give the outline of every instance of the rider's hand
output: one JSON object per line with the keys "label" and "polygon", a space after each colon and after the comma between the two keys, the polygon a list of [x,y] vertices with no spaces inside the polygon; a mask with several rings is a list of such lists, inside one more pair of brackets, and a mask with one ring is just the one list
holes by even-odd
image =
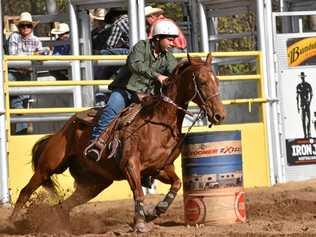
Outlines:
{"label": "rider's hand", "polygon": [[162,84],[164,84],[164,82],[167,78],[168,80],[168,77],[164,75],[159,74],[158,76],[157,74],[157,80]]}

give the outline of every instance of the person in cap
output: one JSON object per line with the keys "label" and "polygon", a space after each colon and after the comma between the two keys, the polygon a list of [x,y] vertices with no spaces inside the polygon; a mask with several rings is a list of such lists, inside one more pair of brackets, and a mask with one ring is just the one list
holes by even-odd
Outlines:
{"label": "person in cap", "polygon": [[171,21],[167,20],[163,20],[156,24],[153,30],[153,38],[139,41],[131,50],[126,61],[126,65],[119,70],[118,74],[116,74],[113,82],[109,87],[112,91],[109,99],[96,126],[93,129],[91,137],[91,143],[86,150],[85,154],[89,159],[96,160],[100,159],[100,150],[102,150],[102,142],[99,137],[115,117],[126,107],[133,102],[137,101],[139,95],[154,95],[159,89],[164,82],[171,74],[177,63],[177,61],[170,51],[173,47],[174,39],[179,35],[179,28]]}
{"label": "person in cap", "polygon": [[297,86],[296,89],[296,97],[298,113],[301,113],[301,118],[303,127],[304,137],[305,138],[310,138],[311,136],[311,130],[310,125],[311,127],[310,118],[310,105],[313,95],[312,87],[309,83],[305,81],[306,74],[302,71],[300,75],[301,81]]}
{"label": "person in cap", "polygon": [[[173,21],[163,15],[164,11],[160,8],[155,8],[150,6],[146,6],[145,9],[145,13],[147,30],[147,34],[148,38],[150,38],[154,35],[153,34],[154,25],[160,21],[161,20],[167,19],[171,21]],[[187,47],[187,42],[185,37],[183,33],[178,26],[179,33],[178,37],[175,38],[174,43],[174,49],[176,49],[176,51],[183,52]]]}
{"label": "person in cap", "polygon": [[[31,55],[35,53],[40,53],[43,51],[42,44],[39,38],[33,35],[33,28],[39,23],[32,20],[32,15],[28,12],[21,12],[19,19],[16,23],[19,32],[13,32],[10,36],[8,42],[8,51],[9,55]],[[31,80],[31,72],[26,69],[9,69],[9,73],[8,76],[10,81],[18,81]],[[12,96],[10,99],[10,104],[12,108],[26,108],[30,97],[31,96],[25,95],[21,96]],[[15,129],[13,129],[13,133],[20,134],[25,134],[27,131],[27,123],[17,123]]]}
{"label": "person in cap", "polygon": [[[57,40],[53,43],[54,45],[52,55],[70,55],[71,53],[71,48],[69,40],[70,36],[70,29],[68,25],[69,24],[63,23],[55,22],[55,27],[51,30],[51,34],[55,36]],[[56,80],[68,80],[68,71],[67,69],[63,69],[61,70],[56,70],[50,71],[50,74],[56,78]]]}

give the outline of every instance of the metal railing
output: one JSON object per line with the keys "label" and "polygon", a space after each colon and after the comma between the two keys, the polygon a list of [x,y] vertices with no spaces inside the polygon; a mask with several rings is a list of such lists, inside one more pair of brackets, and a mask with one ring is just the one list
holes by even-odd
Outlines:
{"label": "metal railing", "polygon": [[[35,87],[33,91],[35,92],[41,90],[37,88],[57,87],[51,93],[58,93],[58,88],[64,92],[66,87],[72,88],[71,89],[84,86],[107,86],[112,82],[109,80],[89,80],[53,81],[8,81],[8,67],[12,64],[19,65],[19,62],[30,61],[28,62],[40,61],[42,67],[49,66],[56,62],[61,66],[63,61],[67,65],[72,61],[92,61],[97,63],[110,61],[121,65],[126,60],[126,56],[115,55],[93,56],[46,56],[35,55],[31,56],[4,56],[4,88],[6,103],[5,114],[6,112],[6,125],[8,130],[10,131],[10,127],[11,115],[35,115],[73,113],[87,109],[88,108],[75,106],[72,108],[68,107],[52,108],[38,108],[16,109],[11,109],[9,101],[10,93],[12,88],[30,88]],[[239,99],[228,99],[223,101],[224,105],[238,104],[248,104],[249,110],[250,112],[253,104],[260,104],[273,101],[275,99],[265,98],[264,95],[264,90],[262,74],[261,55],[260,51],[249,51],[245,52],[216,52],[211,54],[216,58],[231,57],[254,57],[257,65],[257,70],[255,74],[249,75],[240,75],[218,76],[221,81],[231,81],[235,80],[239,81],[244,80],[258,80],[258,92],[259,96],[257,98]],[[190,53],[190,57],[198,56],[205,57],[208,53]],[[175,54],[176,58],[186,58],[188,54],[182,53]],[[190,103],[190,106],[194,106],[194,103]],[[52,118],[56,118],[56,116],[52,116]],[[22,116],[20,121],[23,121]],[[45,121],[50,120],[46,118]]]}

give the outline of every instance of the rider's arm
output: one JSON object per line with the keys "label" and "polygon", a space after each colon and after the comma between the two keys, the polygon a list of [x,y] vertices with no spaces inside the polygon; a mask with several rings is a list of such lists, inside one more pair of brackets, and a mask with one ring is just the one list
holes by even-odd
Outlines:
{"label": "rider's arm", "polygon": [[146,41],[139,41],[132,49],[128,57],[127,62],[129,68],[132,72],[143,76],[147,78],[153,79],[157,79],[157,78],[159,74],[152,68],[148,66],[149,64],[145,62],[146,46]]}
{"label": "rider's arm", "polygon": [[169,53],[168,52],[166,56],[167,58],[167,64],[166,71],[167,69],[166,75],[171,75],[177,64],[177,60],[176,59],[173,55],[174,54]]}

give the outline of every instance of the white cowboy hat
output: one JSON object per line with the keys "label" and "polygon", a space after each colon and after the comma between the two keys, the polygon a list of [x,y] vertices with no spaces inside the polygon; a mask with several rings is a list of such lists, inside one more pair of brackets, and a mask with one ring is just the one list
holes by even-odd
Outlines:
{"label": "white cowboy hat", "polygon": [[68,24],[64,23],[56,23],[55,26],[56,27],[51,30],[51,34],[57,35],[66,33],[70,31]]}
{"label": "white cowboy hat", "polygon": [[28,12],[22,12],[20,15],[19,19],[16,23],[17,27],[18,26],[22,24],[30,24],[30,22],[33,26],[34,27],[40,22],[38,21],[33,21],[32,18],[31,14]]}
{"label": "white cowboy hat", "polygon": [[151,15],[160,13],[161,15],[164,11],[164,10],[160,8],[154,8],[150,6],[146,6],[145,9],[145,15],[146,17]]}
{"label": "white cowboy hat", "polygon": [[89,14],[92,19],[100,20],[104,20],[104,18],[106,14],[106,10],[102,8],[98,8],[91,10]]}

